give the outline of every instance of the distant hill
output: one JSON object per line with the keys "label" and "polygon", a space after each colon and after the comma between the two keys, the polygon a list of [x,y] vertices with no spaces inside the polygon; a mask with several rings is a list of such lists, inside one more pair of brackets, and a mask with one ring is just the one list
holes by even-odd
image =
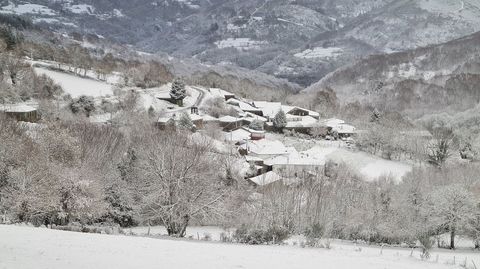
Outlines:
{"label": "distant hill", "polygon": [[161,52],[180,57],[194,57],[208,64],[233,64],[253,70],[257,70],[307,86],[319,80],[339,67],[372,54],[397,52],[449,41],[480,31],[480,3],[476,0],[313,0],[161,0],[140,0],[136,1],[118,0],[52,0],[20,1],[2,1],[1,12],[22,14],[31,17],[35,23],[61,31],[95,34],[121,43],[133,45],[136,49],[151,52]]}
{"label": "distant hill", "polygon": [[403,52],[389,54],[375,55],[336,70],[304,91],[313,92],[328,87],[332,87],[343,102],[359,101],[379,107],[394,110],[406,112],[413,116],[420,116],[424,114],[441,111],[462,111],[473,107],[480,102],[480,49],[480,31],[469,36],[445,43]]}

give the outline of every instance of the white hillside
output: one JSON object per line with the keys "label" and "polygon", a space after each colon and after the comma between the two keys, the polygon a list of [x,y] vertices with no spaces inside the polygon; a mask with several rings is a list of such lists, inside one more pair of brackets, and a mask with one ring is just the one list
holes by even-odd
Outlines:
{"label": "white hillside", "polygon": [[105,82],[100,81],[87,78],[84,78],[62,72],[54,71],[48,69],[42,68],[35,68],[35,71],[39,74],[44,74],[48,76],[54,80],[57,84],[61,85],[65,92],[69,94],[74,98],[84,95],[95,97],[99,97],[103,96],[112,95],[113,93],[112,85]]}

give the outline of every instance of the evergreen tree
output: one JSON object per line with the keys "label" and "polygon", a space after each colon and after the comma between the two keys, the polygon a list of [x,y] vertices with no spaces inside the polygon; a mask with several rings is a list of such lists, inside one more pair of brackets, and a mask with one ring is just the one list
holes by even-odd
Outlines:
{"label": "evergreen tree", "polygon": [[152,119],[155,115],[155,108],[154,110],[153,106],[150,106],[148,110],[148,114]]}
{"label": "evergreen tree", "polygon": [[262,121],[258,120],[254,120],[249,124],[249,128],[253,130],[259,131],[263,131],[264,129],[264,125]]}
{"label": "evergreen tree", "polygon": [[170,95],[172,99],[176,101],[176,102],[179,106],[183,106],[183,99],[185,99],[186,95],[186,91],[184,82],[179,78],[176,78],[173,82],[171,88]]}
{"label": "evergreen tree", "polygon": [[89,117],[91,112],[95,111],[95,103],[92,97],[83,95],[78,98],[72,101],[71,105],[70,103],[70,108],[73,113],[85,113],[86,116]]}
{"label": "evergreen tree", "polygon": [[184,112],[180,117],[178,124],[179,127],[185,129],[190,130],[194,130],[195,128],[195,126],[192,121],[190,117],[187,113]]}
{"label": "evergreen tree", "polygon": [[275,116],[273,120],[273,126],[279,130],[281,130],[287,126],[287,118],[285,112],[282,110],[280,110]]}

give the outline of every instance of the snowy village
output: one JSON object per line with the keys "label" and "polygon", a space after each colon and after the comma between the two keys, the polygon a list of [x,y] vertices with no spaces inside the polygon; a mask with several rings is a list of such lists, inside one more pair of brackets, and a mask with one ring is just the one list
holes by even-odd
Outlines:
{"label": "snowy village", "polygon": [[476,1],[349,1],[174,1],[11,1],[0,1],[0,269],[131,268],[264,268],[401,269],[406,268],[477,269],[480,265],[480,146],[479,41],[480,4]]}

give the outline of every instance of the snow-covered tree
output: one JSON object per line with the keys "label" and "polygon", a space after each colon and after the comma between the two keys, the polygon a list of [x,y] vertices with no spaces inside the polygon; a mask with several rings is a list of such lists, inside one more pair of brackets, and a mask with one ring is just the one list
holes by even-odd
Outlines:
{"label": "snow-covered tree", "polygon": [[259,131],[263,131],[264,129],[264,125],[262,121],[258,120],[254,120],[249,124],[249,128],[253,130]]}
{"label": "snow-covered tree", "polygon": [[273,120],[273,126],[279,130],[281,130],[287,126],[287,118],[285,112],[282,110],[280,110],[275,116]]}
{"label": "snow-covered tree", "polygon": [[228,197],[229,190],[219,177],[218,156],[212,153],[208,141],[192,141],[190,136],[180,133],[170,133],[155,133],[155,135],[145,135],[139,155],[139,167],[142,197],[141,205],[142,209],[141,213],[146,221],[161,223],[166,227],[169,235],[174,236],[184,237],[187,227],[192,220],[215,216],[219,217],[224,215],[223,206],[224,202]]}
{"label": "snow-covered tree", "polygon": [[443,134],[436,135],[434,140],[427,145],[427,161],[431,164],[439,168],[443,168],[442,167],[451,155],[450,149],[452,141],[453,136],[449,133],[442,133]]}
{"label": "snow-covered tree", "polygon": [[78,98],[73,100],[71,104],[70,103],[70,108],[73,113],[83,113],[88,117],[89,117],[91,112],[95,111],[95,104],[93,98],[89,96],[88,96],[83,95]]}
{"label": "snow-covered tree", "polygon": [[455,237],[459,229],[469,223],[475,215],[475,199],[470,191],[469,191],[463,186],[455,184],[440,187],[431,193],[429,202],[430,204],[430,211],[432,222],[439,230],[447,230],[450,234],[450,248],[455,249]]}
{"label": "snow-covered tree", "polygon": [[176,101],[179,106],[183,106],[183,100],[184,100],[186,96],[186,92],[185,83],[180,78],[176,78],[173,82],[171,88],[170,95],[173,100]]}
{"label": "snow-covered tree", "polygon": [[194,130],[195,128],[195,126],[189,114],[185,112],[183,112],[180,117],[178,123],[178,127],[182,128],[183,129],[190,130]]}

